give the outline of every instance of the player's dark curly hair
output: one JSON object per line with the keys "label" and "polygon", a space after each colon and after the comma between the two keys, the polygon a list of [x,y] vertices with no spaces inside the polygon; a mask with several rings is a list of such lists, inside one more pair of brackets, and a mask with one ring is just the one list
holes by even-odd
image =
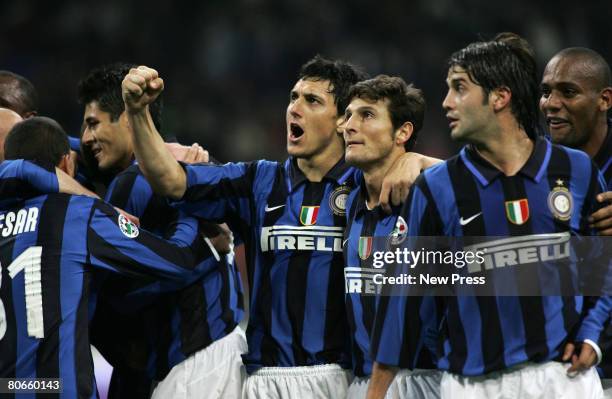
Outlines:
{"label": "player's dark curly hair", "polygon": [[459,67],[464,69],[472,81],[483,88],[486,102],[491,91],[501,87],[508,87],[512,93],[511,102],[511,110],[520,125],[531,138],[535,138],[539,130],[538,118],[539,84],[533,50],[526,40],[514,33],[505,32],[497,35],[493,40],[473,43],[453,54],[448,61],[448,68]]}
{"label": "player's dark curly hair", "polygon": [[357,82],[367,79],[368,75],[356,66],[347,62],[338,60],[331,60],[324,58],[317,54],[315,57],[307,62],[302,66],[298,75],[298,79],[323,80],[328,80],[331,84],[331,89],[337,109],[338,115],[343,115],[349,101],[348,94],[350,87]]}
{"label": "player's dark curly hair", "polygon": [[[124,111],[124,103],[122,97],[122,93],[121,84],[124,78],[129,72],[131,68],[138,67],[134,64],[124,63],[115,63],[101,66],[92,70],[84,79],[79,82],[78,89],[78,97],[79,101],[83,106],[93,101],[98,102],[100,109],[105,112],[109,113],[113,122],[117,120]],[[161,130],[163,102],[161,95],[148,107],[154,124],[158,131]]]}
{"label": "player's dark curly hair", "polygon": [[18,123],[11,129],[6,138],[4,144],[5,159],[23,159],[37,161],[50,165],[57,166],[64,155],[68,154],[70,150],[68,137],[64,130],[55,120],[45,117],[34,117],[24,120]]}
{"label": "player's dark curly hair", "polygon": [[410,151],[416,143],[418,133],[423,125],[426,104],[424,96],[421,90],[416,88],[412,84],[408,85],[401,77],[393,77],[386,75],[379,75],[374,78],[360,82],[352,86],[349,91],[349,101],[355,97],[374,102],[383,99],[389,99],[388,108],[394,130],[398,130],[405,122],[411,122],[413,126],[413,132],[410,138],[405,144],[406,151]]}

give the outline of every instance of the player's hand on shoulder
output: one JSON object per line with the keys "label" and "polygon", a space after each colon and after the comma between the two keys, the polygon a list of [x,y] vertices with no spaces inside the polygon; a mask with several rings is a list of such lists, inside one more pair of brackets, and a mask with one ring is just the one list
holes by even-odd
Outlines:
{"label": "player's hand on shoulder", "polygon": [[124,102],[126,106],[126,110],[130,112],[137,112],[142,110],[149,104],[155,101],[164,88],[164,83],[156,70],[145,66],[140,66],[131,69],[122,82],[122,94]]}
{"label": "player's hand on shoulder", "polygon": [[442,161],[436,158],[428,157],[418,153],[408,152],[397,159],[385,176],[383,180],[379,201],[382,208],[389,213],[391,212],[391,205],[398,206],[405,201],[408,195],[410,188],[414,183],[421,171]]}

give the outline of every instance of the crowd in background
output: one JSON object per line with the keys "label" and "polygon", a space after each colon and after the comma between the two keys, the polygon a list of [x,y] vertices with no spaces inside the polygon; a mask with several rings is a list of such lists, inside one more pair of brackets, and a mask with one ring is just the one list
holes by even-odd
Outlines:
{"label": "crowd in background", "polygon": [[535,48],[540,70],[555,52],[564,47],[579,45],[595,49],[608,60],[612,60],[612,48],[609,44],[609,5],[601,0],[585,2],[513,2],[501,7],[498,3],[474,0],[459,3],[449,0],[422,0],[411,2],[384,1],[375,3],[358,0],[349,3],[318,0],[267,0],[156,2],[110,0],[106,1],[40,2],[28,0],[3,3],[0,17],[0,57],[2,68],[19,73],[31,80],[40,93],[41,114],[52,115],[73,135],[78,135],[83,112],[75,101],[77,80],[94,66],[114,61],[124,61],[156,66],[166,79],[165,107],[162,133],[174,136],[186,144],[197,140],[221,161],[267,158],[283,159],[285,151],[285,125],[283,112],[296,70],[303,63],[317,53],[336,58],[343,58],[363,66],[370,74],[385,73],[402,76],[424,90],[428,103],[422,137],[429,137],[415,148],[419,151],[440,157],[452,155],[457,147],[451,143],[441,103],[445,92],[444,79],[448,54],[480,35],[486,39],[496,32],[507,30],[521,33]]}

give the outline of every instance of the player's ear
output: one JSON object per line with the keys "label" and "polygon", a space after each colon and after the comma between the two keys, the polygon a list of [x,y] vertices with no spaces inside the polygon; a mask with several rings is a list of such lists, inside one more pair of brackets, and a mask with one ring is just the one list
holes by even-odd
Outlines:
{"label": "player's ear", "polygon": [[612,87],[606,87],[601,91],[600,95],[599,104],[599,108],[601,112],[607,112],[611,107],[612,109]]}
{"label": "player's ear", "polygon": [[343,135],[344,127],[346,120],[345,114],[342,114],[338,116],[336,123],[336,132],[337,134],[342,136]]}
{"label": "player's ear", "polygon": [[71,177],[74,177],[76,172],[76,152],[71,150],[68,154],[63,155],[59,163],[58,168],[60,169]]}
{"label": "player's ear", "polygon": [[505,86],[503,86],[490,91],[489,98],[493,106],[494,111],[498,112],[510,105],[511,98],[512,94],[509,88]]}
{"label": "player's ear", "polygon": [[413,126],[412,122],[408,121],[409,122],[406,122],[396,130],[395,135],[395,143],[399,146],[403,146],[410,138],[411,137],[414,130],[414,126]]}

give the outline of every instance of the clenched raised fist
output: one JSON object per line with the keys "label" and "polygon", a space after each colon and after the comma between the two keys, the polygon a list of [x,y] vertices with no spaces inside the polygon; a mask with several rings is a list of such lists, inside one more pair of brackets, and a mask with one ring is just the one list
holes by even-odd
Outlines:
{"label": "clenched raised fist", "polygon": [[155,101],[164,88],[164,83],[156,70],[145,66],[141,66],[131,69],[122,82],[122,95],[127,111],[132,113],[141,111],[149,104]]}

